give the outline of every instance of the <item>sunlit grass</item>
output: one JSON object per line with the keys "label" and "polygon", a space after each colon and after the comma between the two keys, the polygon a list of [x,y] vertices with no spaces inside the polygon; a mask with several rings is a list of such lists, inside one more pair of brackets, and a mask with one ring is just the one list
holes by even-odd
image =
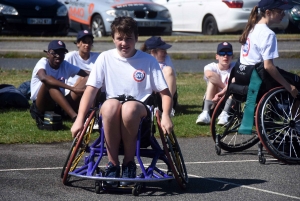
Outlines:
{"label": "sunlit grass", "polygon": [[[175,132],[178,137],[207,136],[209,135],[209,126],[199,126],[194,123],[198,115],[201,111],[202,100],[206,85],[203,79],[203,73],[177,73],[177,82],[179,98],[179,105],[176,111],[175,116],[173,119],[175,127]],[[64,130],[60,131],[46,131],[40,130],[36,127],[35,122],[31,117],[28,109],[23,110],[15,109],[2,109],[0,111],[0,144],[7,143],[45,143],[69,141],[72,141],[70,130],[72,124],[70,120],[64,120]],[[17,87],[22,83],[30,79],[31,77],[32,70],[0,70],[0,84],[10,84]]]}

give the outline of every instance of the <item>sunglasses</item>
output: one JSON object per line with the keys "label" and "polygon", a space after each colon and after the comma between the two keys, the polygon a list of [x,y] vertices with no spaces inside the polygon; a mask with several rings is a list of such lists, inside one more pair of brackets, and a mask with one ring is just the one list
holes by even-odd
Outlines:
{"label": "sunglasses", "polygon": [[65,53],[63,52],[52,52],[48,51],[48,53],[52,55],[52,56],[57,58],[58,57],[64,57]]}
{"label": "sunglasses", "polygon": [[233,52],[218,52],[219,57],[220,56],[224,56],[227,55],[228,56],[232,56],[233,54]]}

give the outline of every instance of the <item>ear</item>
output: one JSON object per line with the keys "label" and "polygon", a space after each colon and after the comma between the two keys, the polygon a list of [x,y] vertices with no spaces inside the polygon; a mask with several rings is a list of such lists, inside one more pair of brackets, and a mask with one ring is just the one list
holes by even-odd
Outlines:
{"label": "ear", "polygon": [[219,56],[220,55],[216,54],[216,60],[219,60]]}

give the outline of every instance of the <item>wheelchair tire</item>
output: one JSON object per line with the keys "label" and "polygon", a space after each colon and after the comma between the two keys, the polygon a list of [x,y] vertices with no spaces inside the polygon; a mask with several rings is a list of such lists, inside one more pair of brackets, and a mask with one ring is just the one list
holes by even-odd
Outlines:
{"label": "wheelchair tire", "polygon": [[160,117],[158,113],[156,113],[156,116],[159,133],[162,141],[163,148],[164,150],[169,163],[169,165],[176,180],[181,189],[183,189],[183,190],[187,188],[188,180],[188,176],[186,168],[180,147],[177,140],[176,136],[174,132],[172,132],[169,134],[164,134],[161,127],[160,122]]}
{"label": "wheelchair tire", "polygon": [[[300,164],[300,132],[296,128],[297,121],[300,121],[295,118],[300,115],[300,111],[298,106],[293,106],[295,105],[295,100],[287,90],[282,87],[277,87],[267,92],[261,99],[258,105],[256,112],[256,125],[258,132],[258,136],[265,149],[275,158],[285,163],[292,164]],[[297,108],[293,112],[293,107]],[[299,96],[296,100],[300,101]]]}
{"label": "wheelchair tire", "polygon": [[76,137],[74,139],[69,153],[62,171],[62,177],[64,186],[68,183],[69,179],[69,172],[72,172],[77,166],[80,160],[84,155],[88,147],[89,142],[90,140],[90,136],[93,131],[93,127],[95,122],[95,119],[96,109],[93,109],[89,114],[88,112],[86,120],[87,119],[84,125],[84,127],[80,134]]}
{"label": "wheelchair tire", "polygon": [[[236,103],[231,109],[229,113],[228,123],[224,125],[218,125],[218,118],[224,108],[226,100],[223,96],[219,101],[215,108],[211,119],[211,123],[210,128],[213,139],[218,147],[229,152],[236,152],[245,150],[251,147],[256,144],[259,140],[258,136],[257,136],[254,124],[252,130],[252,135],[244,135],[238,134],[238,128],[240,127],[243,115],[243,103],[233,98]],[[217,153],[218,155],[222,152],[219,149]]]}

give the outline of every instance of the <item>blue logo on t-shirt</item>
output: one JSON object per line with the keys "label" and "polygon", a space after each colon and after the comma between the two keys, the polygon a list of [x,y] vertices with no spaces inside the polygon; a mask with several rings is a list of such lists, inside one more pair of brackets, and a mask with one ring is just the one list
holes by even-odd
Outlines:
{"label": "blue logo on t-shirt", "polygon": [[250,49],[250,40],[248,37],[246,42],[242,47],[242,53],[243,51],[242,56],[244,57],[248,56]]}
{"label": "blue logo on t-shirt", "polygon": [[145,72],[142,70],[137,70],[133,73],[133,77],[136,82],[142,82],[144,80],[145,76]]}

